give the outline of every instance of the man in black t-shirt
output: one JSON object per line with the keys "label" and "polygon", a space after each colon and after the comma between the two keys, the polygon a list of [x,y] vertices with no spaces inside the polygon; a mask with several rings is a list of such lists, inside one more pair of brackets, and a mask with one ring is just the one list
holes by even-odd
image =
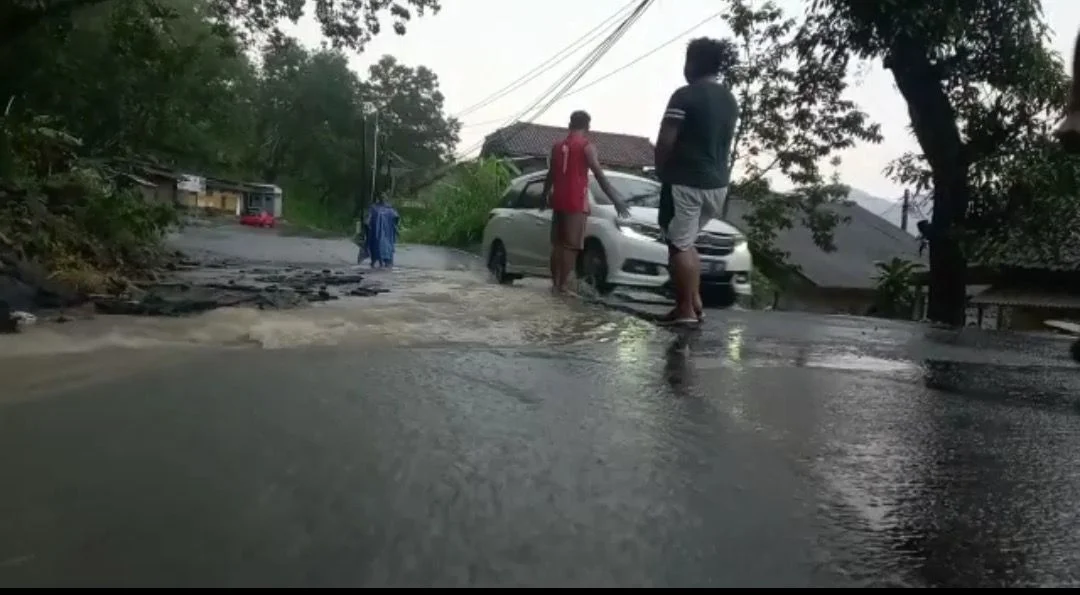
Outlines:
{"label": "man in black t-shirt", "polygon": [[730,173],[728,163],[739,111],[735,96],[719,80],[720,72],[728,72],[735,64],[737,55],[730,42],[705,38],[692,40],[687,48],[684,72],[688,84],[673,93],[663,116],[655,150],[655,164],[662,186],[658,221],[669,247],[669,269],[676,294],[676,307],[663,319],[666,323],[689,324],[698,323],[702,316],[700,292],[700,260],[694,245],[698,235],[708,221],[719,213],[727,195]]}

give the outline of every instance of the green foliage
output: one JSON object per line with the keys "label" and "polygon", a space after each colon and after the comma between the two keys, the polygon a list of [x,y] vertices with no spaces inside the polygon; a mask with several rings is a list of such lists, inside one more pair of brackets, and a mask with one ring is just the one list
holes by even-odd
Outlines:
{"label": "green foliage", "polygon": [[[732,195],[750,202],[746,233],[755,252],[781,262],[788,256],[773,247],[776,232],[791,228],[796,220],[809,227],[822,250],[833,250],[832,231],[842,220],[829,205],[845,201],[848,188],[830,179],[821,166],[831,160],[834,167],[839,164],[836,152],[852,147],[856,141],[881,142],[879,127],[843,95],[846,90],[846,69],[828,60],[797,60],[795,40],[800,29],[797,20],[786,16],[772,1],[759,4],[743,0],[727,0],[729,22],[740,57],[740,64],[724,78],[732,86],[741,110],[730,163],[737,176]],[[781,195],[771,189],[767,176],[781,175],[795,187],[792,191]]]}
{"label": "green foliage", "polygon": [[349,212],[343,211],[333,205],[325,205],[317,195],[312,194],[305,185],[286,182],[283,186],[283,192],[289,198],[284,203],[284,211],[283,216],[289,226],[305,229],[309,232],[313,231],[331,233],[337,235],[350,235],[353,231],[354,220]]}
{"label": "green foliage", "polygon": [[[57,253],[76,254],[88,265],[122,269],[143,262],[140,241],[152,253],[163,228],[151,206],[135,201],[138,195],[115,187],[112,174],[90,164],[134,160],[213,177],[276,183],[285,189],[286,218],[327,231],[350,232],[353,218],[369,197],[387,190],[387,167],[427,168],[442,165],[457,141],[458,123],[444,116],[437,78],[429,69],[401,64],[388,57],[373,66],[366,82],[348,67],[347,55],[336,49],[308,51],[276,29],[279,22],[299,19],[304,8],[312,9],[336,48],[360,49],[379,29],[379,16],[391,16],[398,33],[413,14],[438,10],[438,1],[213,0],[14,0],[0,5],[0,41],[0,110],[29,121],[33,114],[49,114],[48,126],[27,127],[17,135],[0,135],[0,184],[14,188],[16,178],[27,196],[37,196],[64,176],[97,174],[101,182],[67,185],[74,197],[62,220],[49,218],[55,228],[78,224],[89,228],[69,234],[80,246],[59,245],[48,225],[37,233],[18,222],[40,222],[16,212],[38,203],[18,202],[8,220],[8,229],[34,256],[55,262]],[[70,148],[67,163],[37,152],[60,152],[60,146],[25,142],[30,132],[82,139],[79,149]],[[376,127],[378,131],[379,176],[374,173]],[[258,64],[249,58],[249,49],[262,52]],[[57,215],[51,202],[39,215]],[[89,239],[118,247],[88,246]]]}
{"label": "green foliage", "polygon": [[[100,271],[123,274],[138,271],[157,262],[161,239],[168,228],[176,222],[176,211],[171,206],[146,201],[137,189],[119,187],[117,174],[79,156],[80,144],[77,139],[50,126],[48,120],[40,117],[24,123],[14,122],[10,116],[0,120],[0,135],[14,156],[0,178],[0,253],[19,260],[39,263],[58,275]],[[100,290],[100,285],[92,283],[81,289]]]}
{"label": "green foliage", "polygon": [[[393,30],[400,35],[405,33],[405,27],[415,13],[421,15],[441,9],[439,0],[207,0],[204,4],[216,29],[249,40],[254,34],[265,33],[280,34],[280,24],[285,21],[296,23],[307,13],[315,15],[325,35],[334,46],[361,50],[372,37],[380,33],[385,15],[389,13]],[[112,4],[126,3],[132,5],[138,3],[157,11],[163,0],[7,0],[0,5],[0,43],[16,39],[34,29],[53,28],[61,32],[73,15],[83,9]]]}
{"label": "green foliage", "polygon": [[891,318],[910,318],[913,313],[917,295],[915,284],[915,276],[923,265],[899,257],[895,257],[887,261],[880,261],[875,263],[877,273],[874,279],[875,283],[875,310],[881,316]]}
{"label": "green foliage", "polygon": [[930,319],[962,325],[964,316],[966,255],[988,262],[1011,253],[1025,243],[1055,242],[1061,234],[1024,234],[1026,242],[1011,241],[1022,227],[1034,232],[1058,210],[1068,216],[1060,223],[1075,229],[1076,170],[1057,149],[1045,141],[1048,124],[1065,101],[1065,80],[1059,59],[1046,48],[1047,29],[1038,0],[984,0],[977,2],[815,0],[798,46],[801,59],[828,62],[846,68],[851,57],[881,59],[907,103],[920,154],[904,155],[889,171],[897,180],[924,190],[933,187],[933,216],[930,241]]}
{"label": "green foliage", "polygon": [[[262,75],[257,83],[255,139],[251,166],[263,180],[282,184],[289,192],[285,203],[302,202],[293,212],[335,221],[321,221],[322,228],[348,226],[371,197],[387,191],[386,166],[437,167],[446,161],[457,141],[458,121],[445,117],[437,77],[425,67],[410,68],[387,56],[371,67],[367,82],[349,70],[345,56],[336,50],[307,51],[290,38],[275,36],[264,46]],[[378,159],[380,175],[374,176],[373,159]],[[379,139],[376,152],[375,134]]]}
{"label": "green foliage", "polygon": [[510,180],[519,173],[513,165],[499,159],[482,159],[458,165],[440,182],[428,188],[424,194],[416,199],[428,205],[423,216],[414,221],[404,220],[403,240],[408,242],[459,247],[466,248],[480,242],[490,211],[497,207]]}
{"label": "green foliage", "polygon": [[752,272],[751,276],[752,284],[752,302],[751,304],[754,309],[767,309],[772,307],[777,294],[780,290],[780,286],[775,283],[759,268],[755,268]]}

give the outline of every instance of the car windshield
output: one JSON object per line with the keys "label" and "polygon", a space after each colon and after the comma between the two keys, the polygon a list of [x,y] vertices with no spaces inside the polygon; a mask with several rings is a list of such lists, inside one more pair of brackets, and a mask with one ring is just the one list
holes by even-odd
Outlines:
{"label": "car windshield", "polygon": [[[616,191],[627,200],[630,205],[640,207],[657,208],[659,203],[660,184],[654,181],[643,178],[608,175],[608,180]],[[610,201],[594,178],[590,176],[590,189],[597,204],[602,205],[611,205]]]}

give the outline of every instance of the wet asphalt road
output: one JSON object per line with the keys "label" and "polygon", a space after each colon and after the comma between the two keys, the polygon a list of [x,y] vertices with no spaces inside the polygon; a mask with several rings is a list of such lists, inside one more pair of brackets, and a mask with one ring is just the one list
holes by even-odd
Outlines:
{"label": "wet asphalt road", "polygon": [[[881,586],[996,587],[1080,585],[1080,455],[1080,371],[1067,359],[1062,339],[933,330],[916,325],[785,313],[715,312],[698,335],[682,338],[599,310],[612,319],[614,335],[596,342],[491,348],[473,344],[378,349],[352,345],[279,350],[204,348],[126,352],[124,365],[96,375],[108,354],[53,356],[58,377],[0,397],[0,586],[734,586],[822,587]],[[29,361],[0,364],[3,375],[41,363]]]}

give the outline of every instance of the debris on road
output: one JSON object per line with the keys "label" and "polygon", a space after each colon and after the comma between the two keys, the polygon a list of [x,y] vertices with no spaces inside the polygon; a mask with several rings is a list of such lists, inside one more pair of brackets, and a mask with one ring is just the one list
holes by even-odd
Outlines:
{"label": "debris on road", "polygon": [[40,283],[28,283],[24,279],[37,279],[27,271],[19,271],[19,275],[6,276],[6,290],[0,293],[0,333],[13,333],[37,320],[29,311],[59,311],[56,320],[69,320],[64,312],[81,304],[90,305],[96,314],[144,316],[185,316],[225,307],[249,307],[261,309],[285,309],[348,297],[370,297],[386,292],[383,288],[367,284],[364,276],[351,270],[309,269],[295,267],[255,268],[245,267],[243,263],[218,260],[197,261],[179,255],[157,277],[131,284],[110,294],[66,295],[60,296],[43,275]]}
{"label": "debris on road", "polygon": [[98,313],[149,316],[181,316],[226,307],[247,306],[262,309],[284,309],[298,307],[310,303],[337,300],[342,296],[330,290],[331,286],[345,295],[356,297],[369,297],[387,291],[379,287],[367,286],[363,275],[348,271],[293,269],[233,269],[216,267],[212,272],[200,267],[185,275],[178,273],[173,279],[142,286],[138,295],[107,296],[97,295],[89,296]]}

